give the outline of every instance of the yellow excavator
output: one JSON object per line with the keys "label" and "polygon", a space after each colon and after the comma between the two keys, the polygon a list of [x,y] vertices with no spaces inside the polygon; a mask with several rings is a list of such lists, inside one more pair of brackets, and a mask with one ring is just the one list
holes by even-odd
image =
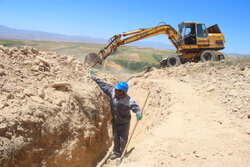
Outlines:
{"label": "yellow excavator", "polygon": [[[203,61],[201,62],[210,61],[218,61],[224,59],[224,55],[217,51],[225,48],[225,41],[224,34],[220,30],[217,24],[214,25],[208,28],[207,29],[205,23],[191,22],[183,22],[178,25],[178,32],[170,25],[164,24],[160,24],[157,26],[150,28],[144,28],[133,31],[128,32],[124,32],[122,35],[120,34],[115,35],[110,39],[108,44],[104,48],[100,50],[98,54],[94,53],[89,53],[85,58],[85,63],[86,63],[93,67],[98,63],[101,64],[103,60],[107,58],[110,54],[115,52],[119,46],[143,39],[162,34],[167,34],[168,38],[176,48],[176,52],[181,54],[169,56],[162,60],[160,67],[162,68],[166,66],[170,67],[179,65],[188,62],[194,62]],[[121,39],[123,35],[124,39]]]}

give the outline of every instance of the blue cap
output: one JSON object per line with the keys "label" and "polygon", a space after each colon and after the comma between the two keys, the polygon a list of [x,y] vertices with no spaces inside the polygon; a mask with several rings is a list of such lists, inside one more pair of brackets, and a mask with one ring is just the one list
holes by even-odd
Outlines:
{"label": "blue cap", "polygon": [[115,87],[115,89],[125,91],[123,92],[127,93],[129,87],[127,83],[122,81],[123,82],[119,82]]}

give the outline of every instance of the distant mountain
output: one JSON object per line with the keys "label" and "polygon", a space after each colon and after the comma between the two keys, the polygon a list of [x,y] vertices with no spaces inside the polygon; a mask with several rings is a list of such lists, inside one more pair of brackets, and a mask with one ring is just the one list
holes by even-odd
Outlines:
{"label": "distant mountain", "polygon": [[[59,34],[55,33],[51,33],[39,31],[27,30],[23,30],[11,28],[1,25],[0,26],[0,39],[10,39],[27,40],[31,40],[50,41],[71,42],[87,43],[106,44],[108,43],[108,39],[96,38],[94,38],[86,36],[74,36]],[[139,41],[128,44],[128,45],[133,46],[145,47],[149,47],[163,49],[175,49],[174,46],[158,42],[146,42]]]}
{"label": "distant mountain", "polygon": [[232,53],[224,53],[222,54],[227,55],[235,57],[249,57],[250,55],[250,54],[246,54]]}
{"label": "distant mountain", "polygon": [[28,40],[32,40],[51,41],[55,41],[70,42],[74,42],[93,43],[107,43],[107,40],[99,38],[93,38],[85,36],[72,36],[59,34],[55,33],[51,33],[39,31],[26,30],[22,30],[10,28],[2,25],[0,25],[0,39],[11,39]]}

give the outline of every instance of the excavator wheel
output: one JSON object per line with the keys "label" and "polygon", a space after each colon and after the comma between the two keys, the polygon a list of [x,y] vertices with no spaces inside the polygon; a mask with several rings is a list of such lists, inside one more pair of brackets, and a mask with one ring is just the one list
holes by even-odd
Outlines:
{"label": "excavator wheel", "polygon": [[170,67],[177,66],[181,64],[181,60],[179,56],[173,55],[172,55],[168,57],[167,60],[167,66]]}
{"label": "excavator wheel", "polygon": [[211,50],[206,50],[204,51],[203,51],[200,57],[200,59],[202,62],[211,61],[217,61],[218,59],[218,55],[214,52]]}
{"label": "excavator wheel", "polygon": [[95,53],[90,53],[86,56],[85,57],[85,63],[91,66],[92,67],[96,65],[97,63],[101,62],[101,60],[100,56],[99,56]]}

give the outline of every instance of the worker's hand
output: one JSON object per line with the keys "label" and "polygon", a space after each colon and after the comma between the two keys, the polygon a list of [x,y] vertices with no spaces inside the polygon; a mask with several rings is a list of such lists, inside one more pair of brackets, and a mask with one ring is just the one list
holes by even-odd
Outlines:
{"label": "worker's hand", "polygon": [[94,70],[90,70],[90,76],[89,74],[88,78],[91,78],[91,80],[94,75]]}
{"label": "worker's hand", "polygon": [[136,116],[137,120],[141,120],[142,118],[142,114],[136,114]]}
{"label": "worker's hand", "polygon": [[90,70],[90,74],[93,75],[94,74],[94,70]]}

